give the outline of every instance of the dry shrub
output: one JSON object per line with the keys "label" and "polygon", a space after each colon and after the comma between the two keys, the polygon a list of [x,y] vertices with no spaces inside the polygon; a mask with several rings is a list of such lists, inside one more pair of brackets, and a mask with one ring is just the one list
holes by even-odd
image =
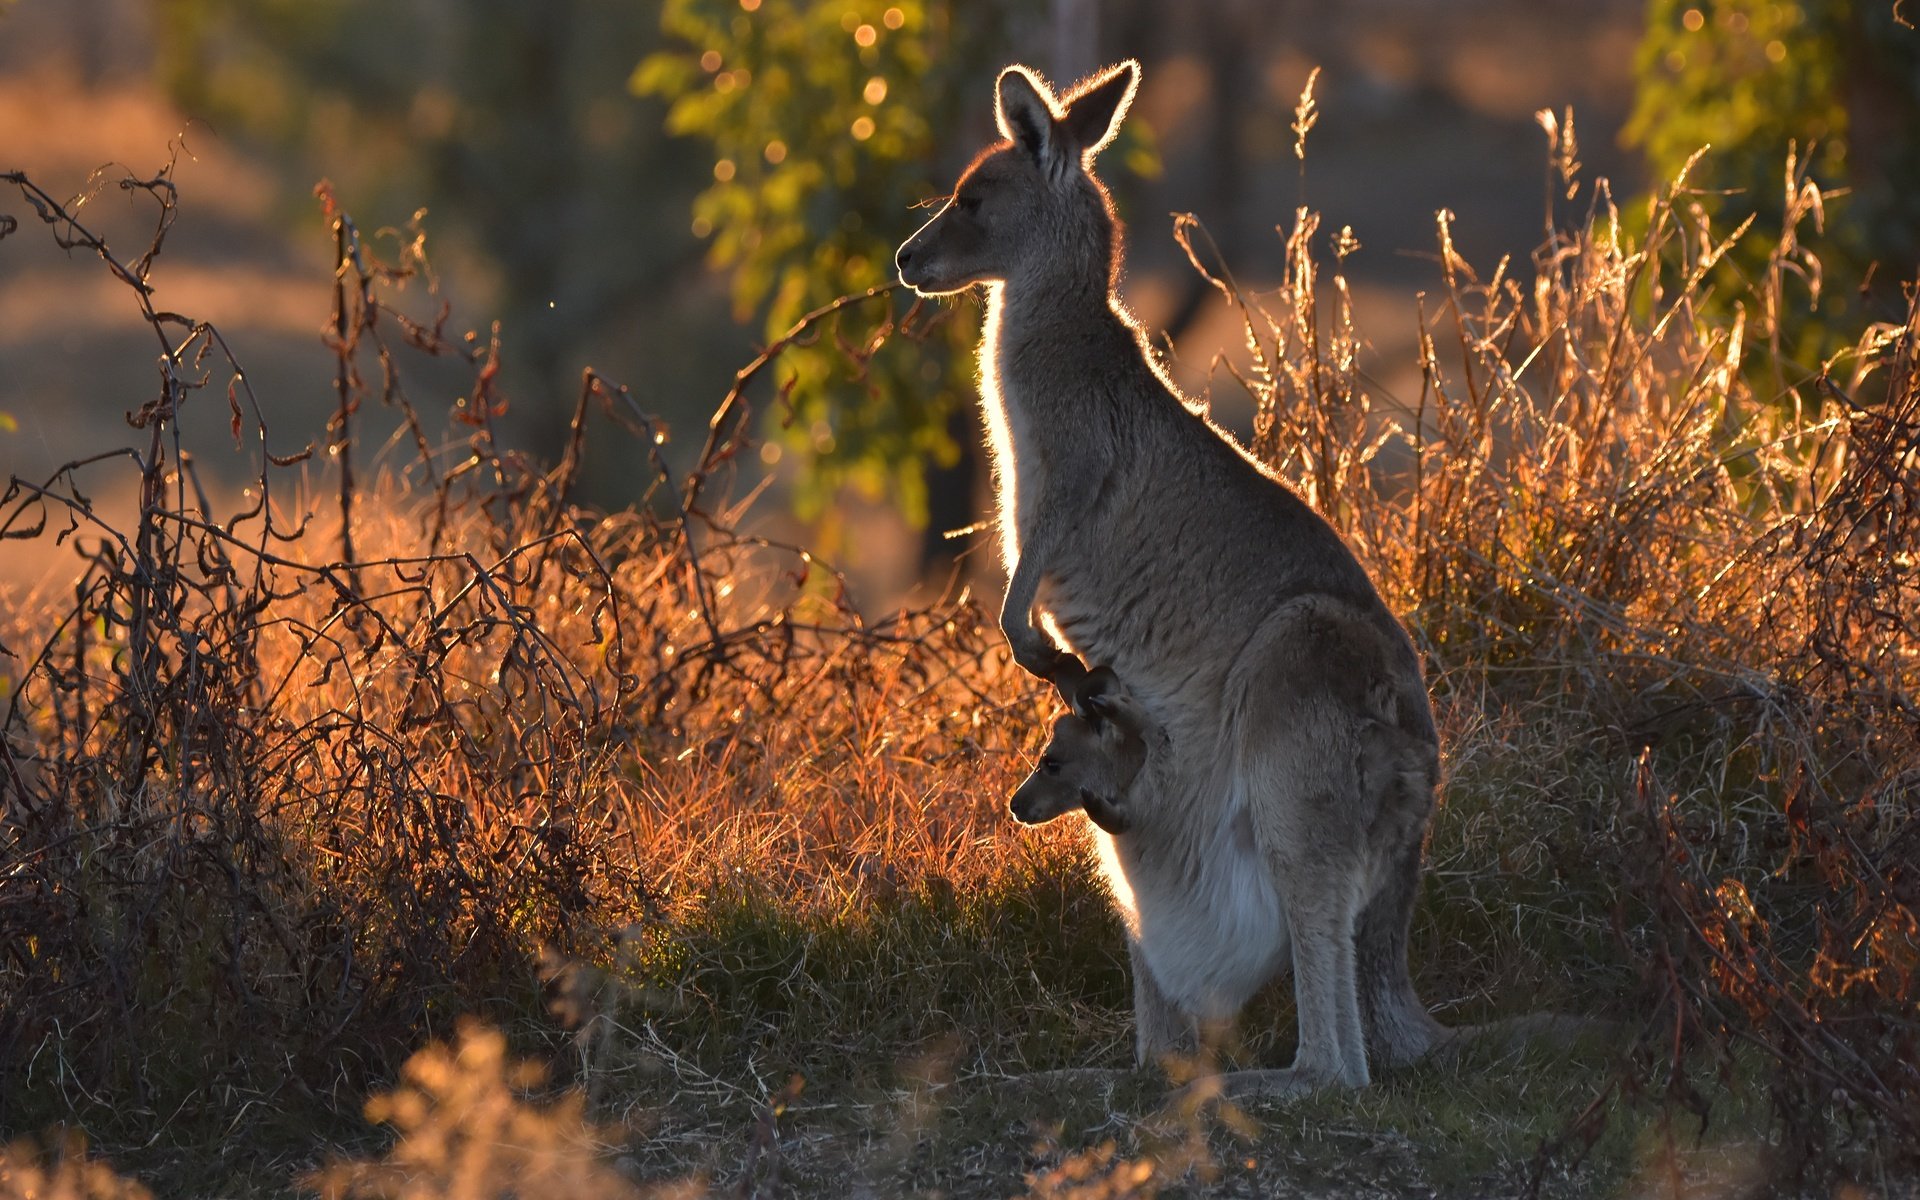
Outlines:
{"label": "dry shrub", "polygon": [[393,1127],[397,1142],[382,1160],[333,1164],[307,1181],[325,1200],[356,1198],[402,1198],[406,1200],[484,1200],[512,1197],[524,1200],[631,1200],[706,1195],[706,1187],[696,1181],[644,1188],[605,1162],[622,1140],[623,1131],[597,1128],[585,1118],[583,1097],[575,1091],[543,1105],[528,1094],[546,1083],[547,1071],[537,1063],[509,1059],[504,1036],[471,1025],[460,1032],[455,1046],[433,1045],[413,1055],[404,1066],[400,1087],[369,1100],[367,1118]]}
{"label": "dry shrub", "polygon": [[1156,1179],[1155,1165],[1150,1160],[1118,1158],[1114,1142],[1107,1141],[1069,1158],[1059,1165],[1029,1177],[1027,1196],[1035,1200],[1150,1200],[1159,1194],[1161,1180]]}
{"label": "dry shrub", "polygon": [[0,1148],[0,1200],[151,1200],[151,1193],[137,1183],[117,1174],[104,1163],[86,1158],[84,1142],[75,1137],[63,1143],[57,1151],[47,1155],[31,1144],[19,1143]]}
{"label": "dry shrub", "polygon": [[[381,263],[322,189],[340,269],[331,329],[339,404],[324,446],[337,492],[310,497],[296,483],[303,459],[267,456],[266,422],[217,328],[155,308],[148,272],[175,211],[165,173],[120,185],[156,202],[154,246],[127,263],[24,175],[3,175],[60,243],[101,257],[164,346],[161,393],[132,416],[147,445],[10,482],[0,504],[0,540],[64,540],[76,555],[72,587],[0,618],[0,659],[10,680],[0,738],[0,889],[0,1125],[73,1120],[111,1140],[141,1145],[163,1113],[183,1145],[232,1119],[261,1133],[389,1076],[420,1038],[462,1010],[519,1016],[538,1010],[537,954],[601,958],[606,934],[741,881],[835,911],[856,891],[1002,871],[979,781],[1009,774],[1031,720],[1003,718],[1003,706],[1031,707],[1036,689],[1007,690],[999,642],[973,605],[957,598],[871,625],[848,606],[839,578],[801,551],[733,531],[731,513],[667,470],[663,431],[619,385],[585,374],[564,461],[545,472],[497,445],[499,340],[446,334],[446,309],[418,318],[406,304],[427,276],[423,232],[405,230],[392,263]],[[183,406],[224,384],[236,443],[259,454],[256,477],[234,512],[219,512],[177,444]],[[605,518],[568,502],[593,418],[627,428],[654,481],[648,504]],[[473,386],[454,406],[458,441],[435,447],[403,383],[408,352],[469,363]],[[411,462],[357,462],[355,429],[376,400],[413,436]],[[118,528],[89,499],[113,467],[136,473],[141,504],[133,528]],[[729,401],[743,419],[707,443],[699,477],[722,474],[744,435],[745,404]],[[795,330],[809,336],[853,300]]]}

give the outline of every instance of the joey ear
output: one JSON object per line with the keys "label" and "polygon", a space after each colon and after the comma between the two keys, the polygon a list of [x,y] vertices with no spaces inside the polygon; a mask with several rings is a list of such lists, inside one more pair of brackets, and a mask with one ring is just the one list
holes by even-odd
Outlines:
{"label": "joey ear", "polygon": [[996,120],[1001,133],[1044,167],[1058,153],[1060,140],[1056,124],[1058,113],[1049,86],[1026,67],[1015,65],[1002,70],[997,85]]}
{"label": "joey ear", "polygon": [[1073,699],[1074,709],[1091,719],[1110,720],[1120,714],[1120,707],[1128,697],[1117,675],[1110,667],[1103,665],[1090,669],[1076,687]]}
{"label": "joey ear", "polygon": [[1139,64],[1130,58],[1077,88],[1065,101],[1061,125],[1081,154],[1093,155],[1110,143],[1116,134],[1137,91],[1141,75]]}
{"label": "joey ear", "polygon": [[1075,695],[1075,706],[1105,742],[1112,733],[1119,734],[1119,747],[1144,752],[1145,742],[1156,728],[1154,722],[1110,667],[1101,666],[1089,671]]}

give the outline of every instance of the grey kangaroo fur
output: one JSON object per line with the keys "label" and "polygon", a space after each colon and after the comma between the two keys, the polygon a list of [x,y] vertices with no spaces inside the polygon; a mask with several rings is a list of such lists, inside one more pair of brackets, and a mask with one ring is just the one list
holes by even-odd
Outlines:
{"label": "grey kangaroo fur", "polygon": [[1072,692],[1088,662],[1111,666],[1166,735],[1127,797],[1128,832],[1096,834],[1105,872],[1129,934],[1140,1063],[1194,1048],[1198,1022],[1231,1018],[1260,986],[1291,965],[1299,1012],[1298,1054],[1290,1069],[1236,1073],[1231,1091],[1284,1094],[1325,1083],[1367,1085],[1372,1064],[1412,1061],[1447,1037],[1413,991],[1406,947],[1438,772],[1437,739],[1417,652],[1353,555],[1330,525],[1176,392],[1115,294],[1122,236],[1107,193],[1089,168],[1118,127],[1140,79],[1129,60],[1057,98],[1040,76],[1015,65],[999,76],[997,118],[1004,140],[979,154],[946,204],[896,255],[901,280],[925,295],[949,294],[984,284],[988,308],[979,366],[996,479],[999,534],[1011,575],[1001,622],[1018,664]]}
{"label": "grey kangaroo fur", "polygon": [[1034,771],[1016,790],[1009,803],[1010,814],[1024,824],[1041,824],[1075,810],[1084,810],[1097,828],[1113,836],[1128,833],[1132,827],[1130,792],[1150,757],[1163,758],[1164,729],[1136,702],[1109,667],[1101,666],[1086,673],[1074,687],[1073,711],[1055,719],[1051,739]]}

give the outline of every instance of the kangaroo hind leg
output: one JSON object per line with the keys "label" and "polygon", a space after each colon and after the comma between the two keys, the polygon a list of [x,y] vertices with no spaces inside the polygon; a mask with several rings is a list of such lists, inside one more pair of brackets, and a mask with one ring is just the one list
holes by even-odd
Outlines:
{"label": "kangaroo hind leg", "polygon": [[1358,893],[1355,874],[1291,870],[1282,877],[1290,924],[1299,1043],[1293,1064],[1287,1068],[1229,1071],[1220,1081],[1223,1094],[1232,1097],[1258,1096],[1273,1099],[1294,1097],[1328,1085],[1359,1088],[1371,1082],[1355,973],[1354,932]]}
{"label": "kangaroo hind leg", "polygon": [[1384,862],[1384,877],[1362,911],[1355,934],[1356,967],[1368,1052],[1375,1061],[1390,1066],[1408,1064],[1421,1058],[1446,1037],[1446,1029],[1433,1018],[1415,990],[1408,965],[1408,944],[1412,913],[1419,885],[1421,846],[1417,839]]}
{"label": "kangaroo hind leg", "polygon": [[[1370,847],[1377,813],[1375,798],[1365,789],[1357,733],[1364,718],[1358,698],[1347,694],[1357,653],[1336,623],[1327,638],[1308,621],[1279,637],[1248,695],[1237,730],[1239,781],[1259,848],[1289,919],[1299,1037],[1295,1062],[1286,1074],[1244,1081],[1256,1091],[1287,1093],[1298,1083],[1364,1087],[1370,1080],[1355,939],[1373,874]],[[1228,1080],[1229,1091],[1243,1090],[1239,1081]]]}
{"label": "kangaroo hind leg", "polygon": [[1134,1009],[1136,1032],[1136,1064],[1143,1067],[1158,1064],[1170,1057],[1194,1056],[1198,1051],[1198,1028],[1194,1017],[1180,1009],[1165,993],[1153,975],[1137,940],[1129,937],[1128,946],[1134,989]]}
{"label": "kangaroo hind leg", "polygon": [[1229,1091],[1292,1092],[1296,1082],[1309,1086],[1330,1083],[1359,1088],[1370,1081],[1358,986],[1355,935],[1367,884],[1365,844],[1366,814],[1362,810],[1352,756],[1339,751],[1352,740],[1345,717],[1330,704],[1310,703],[1276,706],[1275,721],[1247,759],[1243,781],[1258,844],[1286,912],[1290,934],[1299,1037],[1295,1062],[1288,1072],[1228,1081]]}
{"label": "kangaroo hind leg", "polygon": [[1438,769],[1436,750],[1429,741],[1376,720],[1363,721],[1357,733],[1360,784],[1373,803],[1375,815],[1368,836],[1375,865],[1371,894],[1360,915],[1356,935],[1358,981],[1370,1055],[1377,1061],[1399,1066],[1421,1058],[1444,1036],[1444,1028],[1432,1017],[1414,989],[1407,959],[1412,916],[1420,885],[1425,833],[1433,808]]}
{"label": "kangaroo hind leg", "polygon": [[1354,936],[1359,896],[1357,872],[1309,867],[1296,859],[1285,864],[1280,882],[1292,929],[1296,1005],[1298,1012],[1298,1047],[1292,1071],[1309,1079],[1360,1088],[1370,1082],[1357,982]]}

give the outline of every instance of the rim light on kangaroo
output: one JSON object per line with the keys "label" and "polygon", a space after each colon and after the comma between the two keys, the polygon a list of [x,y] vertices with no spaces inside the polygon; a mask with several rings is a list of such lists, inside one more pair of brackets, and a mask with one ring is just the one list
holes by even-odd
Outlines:
{"label": "rim light on kangaroo", "polygon": [[1291,967],[1299,1012],[1299,1053],[1290,1069],[1236,1072],[1229,1089],[1282,1095],[1320,1084],[1365,1085],[1372,1064],[1412,1061],[1448,1035],[1416,996],[1407,970],[1407,938],[1439,770],[1436,732],[1415,648],[1343,540],[1316,512],[1187,402],[1158,368],[1141,331],[1113,293],[1121,266],[1121,228],[1092,164],[1124,118],[1141,73],[1129,60],[1058,96],[1034,71],[1014,65],[999,75],[996,114],[1002,136],[965,170],[946,205],[897,252],[901,281],[929,296],[984,286],[988,303],[979,370],[996,480],[998,529],[1011,580],[1000,620],[1017,663],[1072,695],[1092,664],[1115,674],[1162,735],[1127,791],[1123,832],[1094,832],[1130,942],[1139,1062],[1195,1049],[1201,1023],[1231,1019],[1260,986]]}

